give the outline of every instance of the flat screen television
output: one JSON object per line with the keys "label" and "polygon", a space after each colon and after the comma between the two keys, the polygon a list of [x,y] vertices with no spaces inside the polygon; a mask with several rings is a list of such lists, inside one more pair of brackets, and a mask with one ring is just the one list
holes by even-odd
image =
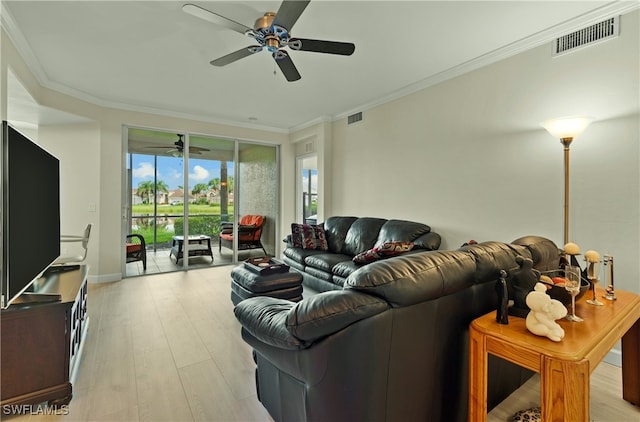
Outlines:
{"label": "flat screen television", "polygon": [[2,125],[2,146],[0,163],[2,176],[2,200],[1,263],[1,308],[6,308],[39,277],[60,255],[60,167],[58,159],[3,120]]}

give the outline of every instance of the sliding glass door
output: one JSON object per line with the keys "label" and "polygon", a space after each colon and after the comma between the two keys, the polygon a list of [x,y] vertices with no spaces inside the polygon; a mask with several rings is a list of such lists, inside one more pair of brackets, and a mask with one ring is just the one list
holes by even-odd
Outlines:
{"label": "sliding glass door", "polygon": [[[275,237],[278,208],[278,150],[276,146],[189,133],[181,134],[145,129],[127,128],[127,153],[126,221],[123,228],[126,234],[136,233],[144,236],[148,258],[146,271],[139,263],[123,264],[126,276],[191,269],[214,265],[227,265],[255,256],[275,253]],[[264,217],[262,231],[255,242],[245,242],[242,235],[234,236],[244,215],[260,215]],[[220,241],[223,230],[226,236],[230,241]]]}

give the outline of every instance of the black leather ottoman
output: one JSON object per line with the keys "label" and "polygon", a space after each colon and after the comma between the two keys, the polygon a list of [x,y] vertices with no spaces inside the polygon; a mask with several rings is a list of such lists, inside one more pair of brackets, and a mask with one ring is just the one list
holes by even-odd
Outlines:
{"label": "black leather ottoman", "polygon": [[235,267],[231,272],[231,299],[234,305],[247,298],[258,296],[268,296],[297,302],[302,299],[302,275],[294,270],[266,275],[261,275],[249,270],[242,264]]}

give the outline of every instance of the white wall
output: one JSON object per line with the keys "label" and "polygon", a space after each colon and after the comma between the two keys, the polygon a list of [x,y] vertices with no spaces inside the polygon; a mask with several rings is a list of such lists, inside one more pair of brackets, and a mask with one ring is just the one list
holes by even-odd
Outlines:
{"label": "white wall", "polygon": [[622,17],[620,37],[553,59],[550,46],[545,45],[386,104],[364,111],[363,122],[348,126],[344,120],[334,123],[332,151],[325,171],[331,173],[333,181],[326,194],[331,194],[332,214],[407,219],[426,223],[443,236],[443,249],[455,249],[468,239],[510,241],[524,235],[544,235],[562,246],[563,196],[563,146],[540,126],[540,122],[549,118],[571,115],[590,115],[598,119],[571,145],[570,238],[585,250],[592,249],[615,256],[617,288],[640,292],[638,261],[640,254],[639,46],[638,11]]}
{"label": "white wall", "polygon": [[[571,239],[586,248],[615,255],[617,288],[640,292],[637,258],[640,254],[639,100],[638,11],[622,18],[620,37],[558,58],[550,58],[550,46],[543,46],[364,112],[364,121],[347,127],[346,121],[326,122],[290,135],[127,111],[110,109],[87,103],[39,86],[10,41],[2,33],[2,78],[9,66],[39,104],[89,118],[96,123],[39,129],[46,145],[65,140],[60,147],[67,163],[82,163],[67,174],[85,174],[63,203],[76,204],[80,217],[97,221],[92,246],[97,253],[91,274],[97,280],[114,279],[120,275],[122,195],[122,124],[213,135],[281,144],[281,238],[295,217],[295,153],[288,140],[314,139],[318,148],[318,163],[323,177],[320,192],[323,217],[343,214],[416,220],[429,224],[443,236],[443,249],[456,248],[467,239],[509,241],[526,234],[545,235],[560,244],[562,240],[562,146],[538,125],[547,118],[573,114],[589,114],[598,119],[572,146]],[[79,144],[92,166],[87,174],[86,163],[66,158],[74,144]],[[96,215],[88,214],[88,201],[97,203]],[[76,218],[63,215],[63,226]]]}
{"label": "white wall", "polygon": [[[6,102],[6,80],[9,69],[17,77],[28,93],[39,105],[79,116],[89,123],[75,124],[40,125],[37,130],[37,141],[61,159],[62,186],[61,191],[62,212],[61,219],[61,230],[65,233],[74,233],[82,230],[89,221],[93,223],[88,260],[90,266],[89,281],[112,281],[122,278],[123,247],[124,233],[122,228],[123,202],[123,176],[124,154],[122,135],[122,125],[154,128],[181,133],[190,132],[281,145],[281,155],[284,160],[294,161],[287,134],[251,128],[244,128],[151,114],[106,108],[80,100],[40,86],[7,36],[1,28],[2,58],[0,65],[3,81],[1,95]],[[295,163],[282,165],[281,183],[285,185],[284,178],[291,177]],[[293,192],[284,190],[280,196],[281,204],[294,203]],[[96,204],[96,211],[89,211],[92,204]],[[2,110],[2,116],[6,119],[6,110]],[[286,211],[285,218],[293,215]],[[281,248],[281,241],[276,244]],[[10,102],[6,107],[11,108]]]}

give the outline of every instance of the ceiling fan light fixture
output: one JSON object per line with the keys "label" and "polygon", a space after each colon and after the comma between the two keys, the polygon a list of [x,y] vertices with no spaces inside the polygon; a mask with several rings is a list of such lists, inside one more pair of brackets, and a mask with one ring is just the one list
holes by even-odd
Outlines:
{"label": "ceiling fan light fixture", "polygon": [[353,54],[355,47],[353,43],[301,38],[292,40],[290,32],[302,13],[306,8],[311,0],[283,0],[277,12],[267,12],[262,16],[255,20],[254,27],[250,28],[223,16],[192,4],[183,5],[183,10],[192,15],[243,34],[253,39],[260,46],[249,46],[210,61],[210,64],[219,67],[225,66],[266,49],[271,53],[288,82],[298,81],[301,77],[292,60],[284,49],[289,46],[292,50],[348,56]]}
{"label": "ceiling fan light fixture", "polygon": [[277,60],[282,60],[288,58],[289,56],[287,52],[283,50],[276,50],[273,55],[274,59]]}
{"label": "ceiling fan light fixture", "polygon": [[302,47],[302,41],[298,39],[291,39],[288,43],[288,45],[291,49],[296,50],[300,50]]}
{"label": "ceiling fan light fixture", "polygon": [[254,30],[257,31],[264,30],[270,28],[274,19],[276,15],[274,12],[266,12],[265,14],[257,19],[254,24]]}

